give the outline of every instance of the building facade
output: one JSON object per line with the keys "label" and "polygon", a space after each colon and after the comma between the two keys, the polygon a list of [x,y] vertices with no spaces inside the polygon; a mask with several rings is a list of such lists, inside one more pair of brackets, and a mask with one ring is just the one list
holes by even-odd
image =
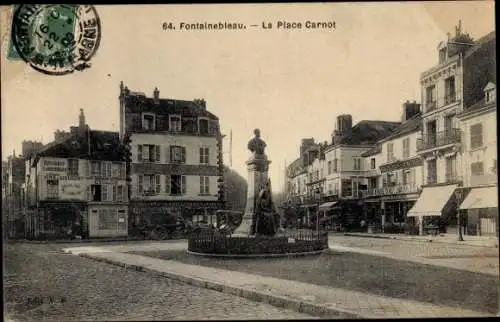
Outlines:
{"label": "building facade", "polygon": [[460,24],[456,29],[455,36],[440,44],[438,48],[438,64],[421,74],[423,111],[422,118],[422,137],[418,142],[417,149],[418,153],[423,160],[424,186],[417,202],[408,215],[417,219],[421,227],[430,224],[438,225],[441,232],[455,233],[458,225],[457,211],[461,196],[469,191],[464,190],[463,147],[463,136],[457,115],[463,112],[466,107],[478,100],[478,86],[481,92],[486,85],[490,75],[489,68],[493,64],[487,60],[495,60],[491,53],[495,44],[494,32],[476,41],[467,34],[462,33]]}
{"label": "building facade", "polygon": [[156,88],[153,93],[153,97],[147,97],[142,93],[132,92],[122,83],[120,87],[120,135],[122,142],[126,142],[130,150],[130,165],[128,173],[130,182],[130,218],[133,223],[150,220],[151,215],[171,215],[191,218],[196,215],[205,214],[224,208],[222,142],[218,118],[207,110],[205,100],[186,101],[171,99],[161,99]]}
{"label": "building facade", "polygon": [[52,235],[59,237],[71,235],[79,235],[83,237],[104,237],[127,236],[128,232],[127,214],[128,208],[126,174],[126,167],[123,150],[120,144],[118,133],[114,132],[91,130],[86,124],[82,109],[80,116],[80,122],[78,127],[72,127],[71,135],[48,144],[43,149],[26,160],[25,198],[25,205],[31,214],[27,220],[27,230],[31,238]]}
{"label": "building facade", "polygon": [[417,152],[416,142],[421,138],[421,121],[420,104],[407,102],[403,104],[402,123],[392,134],[378,142],[376,147],[363,154],[365,170],[364,172],[367,179],[368,189],[363,193],[366,221],[370,224],[381,227],[383,232],[402,232],[407,221],[407,214],[418,198],[423,181],[423,172],[422,161]]}
{"label": "building facade", "polygon": [[397,122],[373,121],[362,121],[352,126],[352,115],[339,115],[337,121],[331,143],[315,143],[313,139],[303,139],[300,151],[300,158],[287,167],[288,189],[287,194],[289,202],[293,204],[297,212],[302,211],[305,217],[305,224],[314,225],[321,223],[326,226],[342,226],[346,229],[358,229],[362,218],[363,210],[361,196],[361,192],[367,189],[367,180],[365,173],[362,154],[374,147],[377,141],[389,135],[401,123]]}
{"label": "building facade", "polygon": [[498,192],[497,159],[498,146],[497,125],[496,85],[492,82],[488,82],[484,89],[484,98],[464,110],[459,116],[463,137],[463,165],[464,187],[468,192],[460,206],[462,212],[468,235],[491,236],[498,236]]}

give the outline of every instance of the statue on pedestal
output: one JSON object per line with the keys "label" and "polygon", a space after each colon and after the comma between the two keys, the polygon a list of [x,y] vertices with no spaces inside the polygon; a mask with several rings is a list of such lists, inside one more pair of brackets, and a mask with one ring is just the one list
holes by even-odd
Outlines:
{"label": "statue on pedestal", "polygon": [[255,137],[248,142],[248,149],[255,155],[264,155],[264,151],[266,146],[266,144],[260,137],[260,130],[255,128],[254,133]]}

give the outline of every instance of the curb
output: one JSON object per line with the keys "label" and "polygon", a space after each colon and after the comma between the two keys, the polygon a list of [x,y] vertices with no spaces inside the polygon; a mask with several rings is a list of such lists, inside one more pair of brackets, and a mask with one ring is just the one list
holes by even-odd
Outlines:
{"label": "curb", "polygon": [[81,253],[79,256],[101,262],[125,268],[148,273],[158,276],[164,277],[191,285],[224,293],[230,295],[242,297],[253,301],[271,305],[280,308],[288,309],[318,317],[327,318],[337,317],[345,319],[362,319],[367,317],[357,313],[335,307],[334,305],[322,305],[306,302],[272,294],[269,292],[256,291],[248,288],[238,287],[211,281],[200,278],[186,276],[179,274],[167,272],[162,272],[139,265],[130,265],[113,260],[95,257],[89,254]]}
{"label": "curb", "polygon": [[288,253],[278,254],[271,254],[273,253],[265,254],[250,254],[246,255],[238,254],[218,254],[206,253],[194,252],[187,249],[187,253],[191,255],[203,257],[222,258],[272,258],[295,257],[302,257],[310,255],[318,255],[328,251],[330,249],[328,248],[325,249],[307,252]]}
{"label": "curb", "polygon": [[476,247],[480,247],[499,248],[498,244],[491,244],[479,245],[469,244],[469,243],[445,241],[437,239],[427,239],[413,238],[411,237],[407,238],[403,238],[396,236],[382,236],[370,235],[366,235],[351,233],[344,233],[344,236],[358,237],[365,238],[388,239],[396,240],[409,241],[431,242],[447,244],[456,245]]}
{"label": "curb", "polygon": [[130,238],[126,239],[93,239],[71,240],[8,240],[7,242],[12,244],[16,243],[33,244],[86,244],[97,243],[120,242],[134,242],[138,241],[151,242],[151,241],[156,242],[162,242],[174,240],[187,240],[183,238],[164,240],[158,240],[139,238]]}

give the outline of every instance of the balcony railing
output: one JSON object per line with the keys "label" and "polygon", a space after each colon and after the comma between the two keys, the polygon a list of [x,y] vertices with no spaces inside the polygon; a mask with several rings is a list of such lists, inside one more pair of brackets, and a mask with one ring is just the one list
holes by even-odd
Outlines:
{"label": "balcony railing", "polygon": [[463,180],[463,178],[455,173],[445,173],[445,183],[461,183]]}
{"label": "balcony railing", "polygon": [[461,140],[461,133],[460,129],[453,128],[451,130],[434,133],[429,133],[425,136],[423,138],[417,139],[417,151],[419,151],[438,147],[450,144],[459,143]]}
{"label": "balcony railing", "polygon": [[430,112],[454,103],[459,102],[460,99],[457,93],[451,93],[449,94],[444,96],[437,99],[435,99],[431,101],[426,101],[425,104],[424,109],[425,113]]}
{"label": "balcony railing", "polygon": [[420,186],[415,184],[404,184],[406,185],[387,186],[378,188],[370,189],[366,190],[368,191],[363,191],[363,197],[365,198],[370,197],[374,197],[388,195],[395,195],[402,194],[415,193],[419,191]]}
{"label": "balcony railing", "polygon": [[431,175],[428,175],[426,178],[426,184],[437,184],[437,175],[435,174]]}

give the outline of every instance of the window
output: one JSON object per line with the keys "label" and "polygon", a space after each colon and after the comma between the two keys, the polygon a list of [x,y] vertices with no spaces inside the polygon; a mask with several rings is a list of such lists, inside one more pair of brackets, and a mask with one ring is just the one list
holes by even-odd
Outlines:
{"label": "window", "polygon": [[437,168],[436,159],[432,160],[427,161],[427,183],[429,184],[433,184],[437,183]]}
{"label": "window", "polygon": [[354,170],[361,170],[361,159],[356,157],[354,159]]}
{"label": "window", "polygon": [[151,174],[152,175],[147,175],[139,176],[139,193],[141,193],[144,195],[155,195],[160,193],[161,187],[160,179],[160,175],[158,174],[155,175]]}
{"label": "window", "polygon": [[198,150],[200,150],[200,164],[209,164],[209,148],[207,147],[202,147]]}
{"label": "window", "polygon": [[483,162],[474,162],[476,163],[471,163],[471,173],[473,176],[477,176],[485,174],[484,173],[484,171]]}
{"label": "window", "polygon": [[57,199],[59,196],[59,190],[58,179],[48,179],[47,182],[47,199]]}
{"label": "window", "polygon": [[111,171],[112,166],[111,162],[102,162],[101,169],[101,176],[104,177],[111,177],[112,175],[112,169]]}
{"label": "window", "polygon": [[492,169],[491,167],[491,172],[496,174],[497,172],[497,159],[494,159],[493,162]]}
{"label": "window", "polygon": [[112,166],[112,177],[116,178],[119,177],[120,177],[120,168],[121,164],[117,163],[113,163]]}
{"label": "window", "polygon": [[370,168],[372,169],[376,169],[376,160],[375,158],[371,158],[370,161]]}
{"label": "window", "polygon": [[404,159],[408,159],[410,156],[410,140],[409,138],[405,138],[404,140],[403,138],[403,157]]}
{"label": "window", "polygon": [[176,115],[170,115],[169,118],[169,127],[170,131],[179,132],[182,130],[181,121],[181,117]]}
{"label": "window", "polygon": [[336,158],[334,159],[333,172],[337,172],[338,170],[338,159]]}
{"label": "window", "polygon": [[205,195],[210,193],[209,188],[209,177],[207,176],[200,176],[200,194],[201,194]]}
{"label": "window", "polygon": [[452,76],[445,79],[445,105],[453,103],[456,101],[455,79],[455,78],[456,77]]}
{"label": "window", "polygon": [[470,132],[471,138],[470,136],[471,144],[471,149],[478,148],[482,146],[483,144],[482,129],[482,125],[483,124],[480,123],[470,126]]}
{"label": "window", "polygon": [[68,162],[68,175],[71,176],[78,176],[78,159],[69,159]]}
{"label": "window", "polygon": [[101,201],[112,201],[112,190],[109,185],[104,184],[104,185],[101,186]]}
{"label": "window", "polygon": [[402,184],[405,185],[413,183],[412,176],[412,171],[410,170],[403,170]]}
{"label": "window", "polygon": [[324,175],[323,170],[323,168],[321,168],[320,171],[320,177],[318,178],[322,179]]}
{"label": "window", "polygon": [[351,197],[353,193],[352,180],[348,179],[341,181],[342,190],[342,194],[340,194],[344,197]]}
{"label": "window", "polygon": [[436,86],[434,85],[432,85],[426,88],[426,108],[427,110],[431,110],[435,108],[436,106]]}
{"label": "window", "polygon": [[115,200],[118,201],[125,201],[125,187],[123,185],[119,185],[115,188],[117,188],[116,196]]}
{"label": "window", "polygon": [[143,114],[143,129],[146,130],[154,130],[155,128],[155,118],[154,114]]}
{"label": "window", "polygon": [[92,161],[91,166],[91,172],[92,176],[100,176],[101,174],[101,165],[99,161]]}
{"label": "window", "polygon": [[394,160],[394,154],[393,147],[394,149],[393,143],[388,143],[387,146],[387,161],[390,162]]}
{"label": "window", "polygon": [[186,192],[186,177],[181,175],[171,175],[170,190],[171,188],[170,193],[173,195],[178,195],[185,194]]}
{"label": "window", "polygon": [[456,155],[448,157],[445,160],[445,169],[446,173],[445,174],[447,179],[453,179],[455,178],[457,173],[456,164]]}
{"label": "window", "polygon": [[91,201],[101,201],[102,199],[102,192],[101,185],[91,185]]}
{"label": "window", "polygon": [[84,176],[86,177],[90,176],[90,161],[86,160],[83,161],[84,169]]}
{"label": "window", "polygon": [[199,133],[202,134],[208,134],[209,132],[209,121],[206,119],[200,118],[198,122],[199,128]]}
{"label": "window", "polygon": [[329,175],[330,174],[332,173],[332,161],[328,161],[328,171],[327,169]]}
{"label": "window", "polygon": [[185,147],[177,146],[170,146],[170,161],[173,163],[185,163],[186,161],[186,151]]}
{"label": "window", "polygon": [[439,50],[439,62],[440,64],[445,62],[446,60],[447,49],[446,47]]}
{"label": "window", "polygon": [[99,229],[102,230],[116,230],[117,228],[117,213],[115,209],[113,208],[102,208],[104,209],[99,209]]}
{"label": "window", "polygon": [[139,145],[138,148],[138,161],[141,162],[160,162],[160,146],[156,145]]}

